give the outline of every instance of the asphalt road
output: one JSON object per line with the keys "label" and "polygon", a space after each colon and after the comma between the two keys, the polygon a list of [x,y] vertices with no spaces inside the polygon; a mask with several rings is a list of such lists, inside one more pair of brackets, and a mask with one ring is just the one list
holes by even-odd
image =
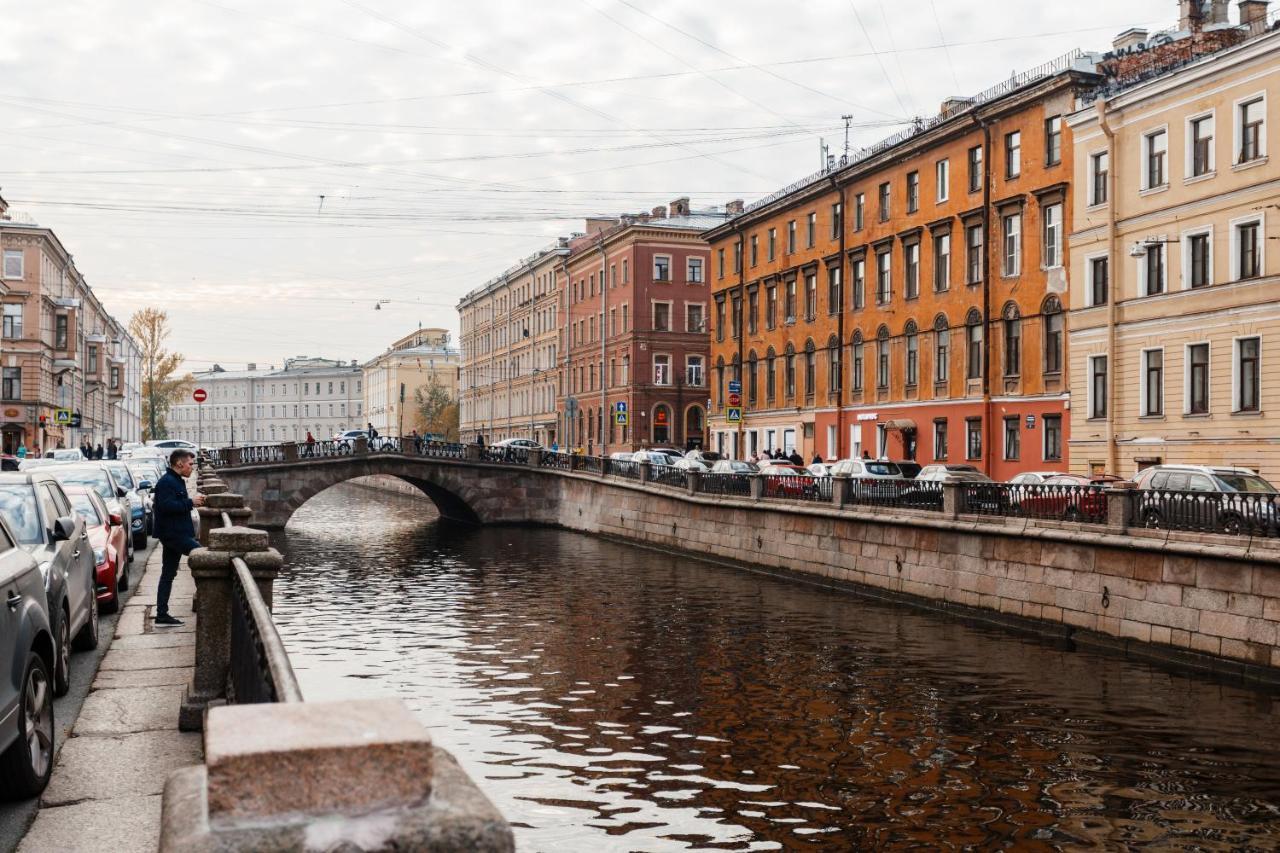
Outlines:
{"label": "asphalt road", "polygon": [[[73,652],[71,659],[71,682],[69,692],[54,701],[55,744],[59,752],[75,723],[103,657],[111,644],[119,614],[101,615],[99,633],[100,641],[97,649],[91,652]],[[35,818],[39,803],[38,797],[23,801],[0,802],[0,850],[11,851],[15,849]],[[149,539],[148,548],[135,553],[134,561],[130,566],[130,581],[135,581],[140,577],[157,540]],[[122,605],[130,599],[137,584],[131,583],[130,589],[122,594]]]}

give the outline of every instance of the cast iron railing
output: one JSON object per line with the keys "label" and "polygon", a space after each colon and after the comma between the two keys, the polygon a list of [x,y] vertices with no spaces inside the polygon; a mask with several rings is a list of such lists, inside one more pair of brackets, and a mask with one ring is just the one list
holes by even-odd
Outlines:
{"label": "cast iron railing", "polygon": [[1280,508],[1277,504],[1278,496],[1264,493],[1229,493],[1159,489],[1144,489],[1133,492],[1133,516],[1129,521],[1147,528],[1271,537],[1279,536]]}
{"label": "cast iron railing", "polygon": [[726,473],[707,473],[700,476],[698,480],[697,492],[703,494],[750,497],[751,493],[751,475]]}
{"label": "cast iron railing", "polygon": [[639,463],[631,461],[623,460],[605,459],[603,462],[605,473],[631,479],[639,479]]}
{"label": "cast iron railing", "polygon": [[853,505],[932,510],[941,511],[943,504],[943,488],[941,483],[900,479],[876,478],[852,478],[849,483],[846,503]]}
{"label": "cast iron railing", "polygon": [[589,473],[603,474],[605,470],[604,464],[605,460],[601,457],[597,456],[580,456],[578,460],[579,469]]}
{"label": "cast iron railing", "polygon": [[809,475],[787,475],[769,474],[762,475],[763,483],[763,497],[770,498],[810,501],[818,501],[819,488],[815,481],[819,479]]}
{"label": "cast iron railing", "polygon": [[539,462],[540,467],[558,470],[570,470],[571,462],[569,454],[555,452],[543,451]]}
{"label": "cast iron railing", "polygon": [[687,484],[686,474],[685,470],[666,465],[651,465],[649,472],[649,481],[663,485],[680,488],[685,488]]}

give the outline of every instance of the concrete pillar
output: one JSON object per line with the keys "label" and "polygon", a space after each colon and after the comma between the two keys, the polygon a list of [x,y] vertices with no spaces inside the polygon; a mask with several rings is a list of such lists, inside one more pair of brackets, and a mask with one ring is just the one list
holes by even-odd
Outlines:
{"label": "concrete pillar", "polygon": [[837,476],[832,478],[832,503],[837,508],[843,508],[850,504],[851,478],[847,476]]}
{"label": "concrete pillar", "polygon": [[964,510],[962,503],[963,495],[960,483],[947,481],[942,483],[943,491],[943,516],[949,518],[957,518]]}
{"label": "concrete pillar", "polygon": [[750,495],[753,500],[762,500],[764,496],[764,488],[765,482],[763,476],[758,474],[750,474]]}
{"label": "concrete pillar", "polygon": [[470,462],[480,462],[482,455],[482,447],[475,444],[468,444],[464,446],[464,460]]}
{"label": "concrete pillar", "polygon": [[697,495],[699,484],[702,473],[699,471],[690,469],[685,471],[686,477],[686,481],[687,491],[690,496]]}
{"label": "concrete pillar", "polygon": [[293,442],[280,443],[284,461],[297,461],[299,458],[299,451],[298,444]]}
{"label": "concrete pillar", "polygon": [[243,464],[243,449],[239,447],[227,448],[223,451],[227,466],[237,466]]}
{"label": "concrete pillar", "polygon": [[1127,533],[1133,514],[1131,505],[1138,494],[1132,482],[1120,482],[1113,484],[1105,489],[1107,513],[1106,522],[1108,532],[1122,534]]}
{"label": "concrete pillar", "polygon": [[651,463],[646,460],[639,463],[639,481],[642,483],[646,483],[650,481],[651,477]]}
{"label": "concrete pillar", "polygon": [[580,460],[581,458],[579,454],[570,452],[569,457],[569,471],[577,471],[581,466]]}
{"label": "concrete pillar", "polygon": [[541,449],[533,448],[528,451],[528,463],[529,467],[536,469],[541,467],[541,460],[544,451]]}
{"label": "concrete pillar", "polygon": [[226,512],[230,517],[233,524],[246,526],[253,513],[247,508],[243,496],[228,492],[206,494],[206,506],[196,508],[200,523],[197,538],[202,546],[208,547],[209,531],[222,527],[222,513]]}
{"label": "concrete pillar", "polygon": [[357,437],[354,441],[354,455],[366,455],[368,452],[368,439],[364,435]]}

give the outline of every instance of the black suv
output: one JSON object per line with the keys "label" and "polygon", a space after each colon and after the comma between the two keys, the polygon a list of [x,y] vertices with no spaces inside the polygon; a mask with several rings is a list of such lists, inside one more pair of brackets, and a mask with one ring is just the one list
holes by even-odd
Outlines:
{"label": "black suv", "polygon": [[43,577],[55,654],[52,678],[56,696],[64,695],[69,687],[71,644],[82,651],[96,648],[98,641],[98,611],[96,596],[94,556],[83,518],[74,511],[59,482],[43,468],[25,472],[0,473],[0,513],[8,523],[18,542],[36,561]]}

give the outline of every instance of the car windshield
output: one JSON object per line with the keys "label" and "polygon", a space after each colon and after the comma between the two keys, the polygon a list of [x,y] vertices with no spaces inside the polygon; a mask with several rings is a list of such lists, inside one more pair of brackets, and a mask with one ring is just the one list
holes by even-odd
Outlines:
{"label": "car windshield", "polygon": [[133,489],[136,487],[132,474],[127,466],[118,463],[113,465],[109,465],[110,469],[122,486],[127,489]]}
{"label": "car windshield", "polygon": [[1251,493],[1275,494],[1276,490],[1270,483],[1255,475],[1222,472],[1215,474],[1215,479],[1224,491]]}
{"label": "car windshield", "polygon": [[723,458],[719,453],[710,451],[702,451],[701,456],[704,461],[711,462],[719,461]]}
{"label": "car windshield", "polygon": [[40,520],[33,487],[23,484],[0,485],[0,511],[8,521],[22,544],[38,544],[43,542]]}
{"label": "car windshield", "polygon": [[889,475],[896,475],[902,473],[898,465],[894,463],[878,462],[866,462],[866,471],[871,474],[884,476]]}
{"label": "car windshield", "polygon": [[102,525],[103,521],[91,499],[87,493],[74,493],[68,495],[73,508],[85,521],[86,525],[95,526]]}
{"label": "car windshield", "polygon": [[58,481],[66,484],[81,485],[92,488],[105,500],[116,499],[107,471],[100,469],[67,469],[55,468],[50,471]]}
{"label": "car windshield", "polygon": [[129,471],[138,482],[155,479],[155,474],[153,470],[140,466],[129,466]]}

